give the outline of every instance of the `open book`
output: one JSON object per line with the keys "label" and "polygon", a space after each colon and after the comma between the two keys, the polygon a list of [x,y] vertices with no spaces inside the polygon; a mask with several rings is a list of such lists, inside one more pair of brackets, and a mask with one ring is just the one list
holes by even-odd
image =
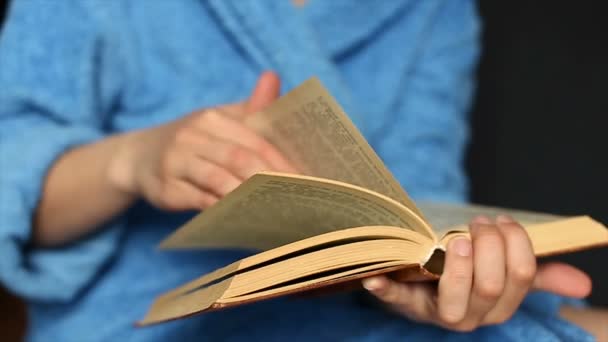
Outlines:
{"label": "open book", "polygon": [[315,289],[342,289],[358,285],[361,278],[384,273],[403,281],[437,280],[442,270],[445,247],[451,237],[467,233],[466,223],[476,215],[506,213],[523,223],[531,238],[536,256],[543,256],[608,245],[608,229],[587,216],[565,218],[551,215],[475,206],[423,203],[417,205],[409,197],[335,101],[316,79],[311,79],[279,99],[266,110],[247,119],[246,123],[279,148],[302,171],[301,175],[266,172],[257,173],[213,206],[198,215],[166,239],[160,247],[176,249],[219,248],[246,248],[261,252],[214,271],[157,298],[140,325],[152,324],[204,312]]}

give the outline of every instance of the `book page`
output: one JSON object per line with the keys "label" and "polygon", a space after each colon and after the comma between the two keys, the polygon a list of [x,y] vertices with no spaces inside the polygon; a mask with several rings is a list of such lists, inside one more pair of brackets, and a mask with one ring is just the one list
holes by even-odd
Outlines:
{"label": "book page", "polygon": [[272,143],[305,175],[337,180],[366,188],[387,196],[401,203],[418,215],[422,214],[394,177],[344,112],[340,106],[316,78],[312,78],[276,101],[264,111],[251,116],[246,120],[246,124],[254,129]]}
{"label": "book page", "polygon": [[207,209],[170,236],[160,247],[168,248],[225,247],[249,248],[265,250],[309,237],[345,228],[382,225],[406,228],[435,240],[427,224],[410,210],[392,199],[365,189],[334,181],[310,177],[267,172],[256,174],[215,205]]}
{"label": "book page", "polygon": [[[534,253],[537,257],[547,256],[568,253],[586,249],[604,246],[608,246],[608,229],[600,223],[587,216],[575,216],[577,217],[563,218],[551,221],[533,222],[521,221],[529,237],[533,247]],[[454,230],[450,230],[440,239],[440,246],[444,249],[450,239],[457,235],[461,235],[468,236],[468,232]]]}
{"label": "book page", "polygon": [[[359,265],[354,268],[349,268],[322,276],[314,277],[307,281],[290,282],[291,285],[275,286],[264,292],[258,292],[258,296],[267,296],[272,293],[278,293],[294,290],[315,283],[326,281],[359,273],[387,267],[404,266],[404,260],[411,261],[405,264],[419,264],[423,257],[436,243],[410,230],[394,227],[373,226],[369,227],[360,227],[331,232],[301,240],[250,256],[202,276],[192,281],[159,296],[141,324],[147,324],[155,320],[169,319],[206,309],[215,303],[239,302],[258,297],[252,294],[235,298],[224,299],[229,290],[239,284],[234,275],[246,273],[255,274],[264,280],[272,275],[262,269],[270,265],[284,264],[284,270],[279,270],[278,274],[293,271],[301,271],[297,268],[292,267],[293,263],[310,265],[315,262],[314,258],[305,257],[299,261],[294,258],[338,246],[343,246],[362,241],[402,241],[407,244],[398,249],[399,261],[384,262],[366,266]],[[329,253],[336,263],[351,263],[351,253],[347,253],[336,259],[339,253]],[[365,264],[369,264],[372,253],[362,253],[353,251],[355,257],[364,257]],[[193,297],[197,298],[194,303],[184,302],[184,297]],[[253,283],[255,279],[244,279],[241,283],[248,284]],[[328,261],[327,257],[322,256],[316,260]],[[380,245],[378,249],[385,250],[387,245]],[[212,285],[221,283],[220,288]],[[369,245],[365,250],[369,252]],[[202,294],[203,300],[199,301]],[[291,260],[291,263],[284,261]]]}
{"label": "book page", "polygon": [[467,226],[470,221],[477,216],[482,215],[487,216],[492,219],[501,214],[506,214],[523,224],[528,224],[549,222],[564,219],[564,216],[506,208],[495,207],[472,204],[437,203],[427,202],[421,202],[419,206],[436,235],[440,237],[451,231],[468,230]]}

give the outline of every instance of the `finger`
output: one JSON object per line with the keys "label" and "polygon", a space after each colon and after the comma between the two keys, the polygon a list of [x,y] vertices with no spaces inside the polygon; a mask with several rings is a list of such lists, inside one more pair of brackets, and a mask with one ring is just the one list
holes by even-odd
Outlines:
{"label": "finger", "polygon": [[390,309],[413,319],[421,321],[429,321],[433,318],[431,315],[433,304],[433,293],[426,284],[406,283],[400,283],[383,276],[376,276],[362,280],[364,288],[377,298],[388,305]]}
{"label": "finger", "polygon": [[216,203],[219,199],[215,195],[205,191],[203,191],[189,183],[178,179],[173,179],[169,184],[165,185],[164,191],[158,193],[153,200],[153,203],[159,207],[166,210],[175,211],[194,209],[202,210]]}
{"label": "finger", "polygon": [[247,103],[246,101],[242,102],[229,104],[225,104],[220,106],[214,107],[210,109],[216,111],[225,116],[233,119],[238,121],[243,119],[245,115]]}
{"label": "finger", "polygon": [[193,185],[202,190],[210,191],[221,198],[226,195],[240,185],[242,181],[226,170],[211,162],[196,158],[190,158],[180,175],[180,179],[186,180]]}
{"label": "finger", "polygon": [[295,173],[295,169],[285,157],[270,143],[240,122],[225,116],[221,115],[215,111],[209,110],[202,116],[198,123],[198,127],[206,133],[215,137],[244,147],[251,150],[268,163],[272,167],[274,171],[290,172]]}
{"label": "finger", "polygon": [[386,276],[376,276],[364,279],[363,279],[362,283],[363,287],[379,299],[386,302],[391,303],[395,302],[399,297],[399,290],[394,287]]}
{"label": "finger", "polygon": [[223,105],[213,108],[215,109],[224,115],[239,121],[245,118],[247,115],[256,113],[264,109],[280,96],[280,79],[274,72],[268,71],[262,74],[258,79],[256,84],[250,96],[247,100],[237,103]]}
{"label": "finger", "polygon": [[189,149],[193,150],[196,157],[209,161],[227,170],[241,180],[246,180],[258,171],[272,170],[274,168],[252,151],[242,146],[205,134],[198,134],[183,142],[189,145]]}
{"label": "finger", "polygon": [[471,224],[492,224],[491,220],[486,216],[482,215],[481,215],[474,217],[471,222]]}
{"label": "finger", "polygon": [[206,191],[202,191],[194,186],[186,182],[182,181],[176,181],[175,186],[176,192],[175,199],[179,198],[181,200],[188,204],[189,204],[189,208],[183,208],[186,209],[197,209],[201,210],[209,207],[219,201],[219,198],[215,195]]}
{"label": "finger", "polygon": [[506,273],[506,262],[504,242],[502,236],[495,224],[481,224],[473,223],[470,230],[474,253],[474,269],[473,286],[467,315],[469,320],[477,323],[481,322],[483,318],[496,304],[503,292],[505,284]]}
{"label": "finger", "polygon": [[279,97],[280,91],[280,80],[277,74],[268,70],[260,76],[254,89],[250,97],[246,103],[245,110],[245,114],[252,114],[262,110]]}
{"label": "finger", "polygon": [[535,280],[534,279],[533,289],[551,292],[559,295],[576,298],[583,298],[589,295],[592,287],[591,280],[587,274],[580,270],[572,266],[562,263],[550,263],[539,265]]}
{"label": "finger", "polygon": [[524,228],[508,216],[497,216],[496,223],[505,243],[506,263],[506,284],[503,292],[495,307],[490,310],[484,319],[484,324],[496,324],[501,323],[509,319],[517,309],[525,297],[533,283],[536,272],[536,261],[531,242]]}
{"label": "finger", "polygon": [[446,252],[444,270],[439,281],[438,290],[438,314],[442,322],[449,325],[458,323],[464,319],[467,312],[473,278],[473,251],[471,241],[467,238],[461,237],[457,237],[449,241]]}

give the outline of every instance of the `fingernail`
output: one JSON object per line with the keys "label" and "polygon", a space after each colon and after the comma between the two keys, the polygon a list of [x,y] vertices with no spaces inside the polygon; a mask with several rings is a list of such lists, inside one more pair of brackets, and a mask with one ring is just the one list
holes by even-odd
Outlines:
{"label": "fingernail", "polygon": [[381,280],[378,278],[377,278],[371,277],[373,278],[369,278],[363,279],[362,283],[364,288],[369,291],[374,291],[378,290],[381,286]]}
{"label": "fingernail", "polygon": [[506,224],[513,223],[515,222],[513,218],[511,216],[502,214],[496,217],[496,222]]}
{"label": "fingernail", "polygon": [[448,248],[453,250],[456,254],[460,256],[467,257],[471,255],[472,249],[470,240],[466,238],[455,238],[450,244]]}
{"label": "fingernail", "polygon": [[479,224],[491,224],[491,220],[486,216],[480,215],[481,216],[477,216],[470,222],[474,223]]}

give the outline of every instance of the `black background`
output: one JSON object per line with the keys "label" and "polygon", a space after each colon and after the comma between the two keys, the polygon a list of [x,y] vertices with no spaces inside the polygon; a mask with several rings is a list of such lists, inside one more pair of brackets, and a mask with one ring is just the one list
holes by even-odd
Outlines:
{"label": "black background", "polygon": [[[543,0],[519,1],[479,1],[479,7],[484,23],[483,52],[478,74],[478,86],[472,118],[474,132],[467,165],[472,182],[472,199],[476,202],[552,212],[560,214],[588,214],[608,225],[608,86],[608,38],[607,3],[603,1],[555,1]],[[574,263],[591,273],[594,283],[591,302],[608,306],[608,249],[577,253],[560,259]]]}

